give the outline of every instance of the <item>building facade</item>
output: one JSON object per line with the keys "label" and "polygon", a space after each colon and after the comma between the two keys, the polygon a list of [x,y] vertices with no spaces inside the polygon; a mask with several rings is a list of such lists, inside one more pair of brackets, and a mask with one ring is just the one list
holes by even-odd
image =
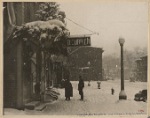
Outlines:
{"label": "building facade", "polygon": [[69,67],[70,73],[70,78],[71,80],[75,80],[78,81],[79,77],[79,75],[83,76],[84,80],[87,81],[92,80],[96,81],[99,80],[103,80],[102,62],[102,57],[103,49],[101,48],[88,47],[84,46],[86,47],[70,47],[70,52],[74,52],[72,53],[68,56]]}
{"label": "building facade", "polygon": [[148,78],[147,77],[148,66],[147,65],[147,56],[144,56],[140,58],[141,59],[136,60],[136,67],[134,75],[136,81],[138,81],[147,82]]}
{"label": "building facade", "polygon": [[3,19],[4,23],[4,39],[3,37],[4,43],[4,107],[12,107],[20,109],[24,109],[24,104],[29,102],[32,100],[33,86],[31,70],[30,52],[31,53],[32,53],[31,46],[21,41],[12,41],[11,39],[11,35],[13,32],[14,26],[20,26],[25,23],[37,20],[35,16],[35,13],[37,9],[38,5],[38,3],[24,3],[20,2],[12,3],[6,3],[6,2],[2,5],[4,6],[4,10],[3,15],[4,15]]}
{"label": "building facade", "polygon": [[[52,55],[44,51],[39,51],[39,47],[35,44],[22,39],[16,40],[12,40],[12,38],[11,37],[15,26],[20,26],[28,22],[35,21],[37,20],[35,14],[39,7],[40,3],[32,2],[16,2],[12,3],[10,2],[6,2],[3,4],[4,8],[4,15],[3,19],[4,23],[4,38],[3,36],[4,44],[4,100],[4,108],[8,107],[20,109],[24,109],[26,104],[35,100],[39,100],[44,99],[40,97],[42,96],[45,91],[46,87],[53,86],[57,86],[59,85],[63,75],[62,73],[64,64],[65,62],[66,64],[65,59],[66,57],[63,55],[57,55],[54,60],[52,56]],[[39,89],[39,91],[36,90]]]}

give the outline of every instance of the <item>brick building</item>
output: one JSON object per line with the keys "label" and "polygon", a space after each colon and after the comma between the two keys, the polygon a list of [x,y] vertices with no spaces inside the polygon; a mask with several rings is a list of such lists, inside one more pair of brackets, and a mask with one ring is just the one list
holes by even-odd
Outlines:
{"label": "brick building", "polygon": [[99,80],[103,80],[102,69],[102,56],[103,50],[102,48],[86,47],[71,47],[70,50],[70,52],[75,52],[70,55],[69,55],[68,59],[70,72],[70,79],[73,80],[77,80],[78,82],[79,75],[82,75],[85,81],[91,80],[95,80],[95,81]]}

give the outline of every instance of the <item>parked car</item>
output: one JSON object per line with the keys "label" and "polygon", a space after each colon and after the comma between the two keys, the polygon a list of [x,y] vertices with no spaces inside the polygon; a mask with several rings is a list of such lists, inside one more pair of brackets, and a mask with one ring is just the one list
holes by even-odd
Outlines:
{"label": "parked car", "polygon": [[138,92],[140,93],[136,93],[135,96],[134,100],[137,101],[142,101],[146,102],[147,100],[147,89],[145,89],[143,90]]}

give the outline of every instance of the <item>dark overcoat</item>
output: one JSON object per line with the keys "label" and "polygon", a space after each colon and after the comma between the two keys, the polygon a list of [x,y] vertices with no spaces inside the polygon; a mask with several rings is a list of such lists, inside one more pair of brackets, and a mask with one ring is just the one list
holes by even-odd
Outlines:
{"label": "dark overcoat", "polygon": [[78,86],[79,93],[83,90],[84,86],[84,84],[83,80],[80,80]]}
{"label": "dark overcoat", "polygon": [[65,97],[73,97],[73,88],[71,83],[70,82],[66,82],[65,85]]}

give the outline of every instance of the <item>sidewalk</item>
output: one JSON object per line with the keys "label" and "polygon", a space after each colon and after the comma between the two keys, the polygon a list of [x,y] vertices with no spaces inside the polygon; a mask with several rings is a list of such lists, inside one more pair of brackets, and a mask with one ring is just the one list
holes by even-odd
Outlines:
{"label": "sidewalk", "polygon": [[[139,114],[144,114],[147,112],[146,109],[146,103],[144,102],[140,102],[134,101],[134,94],[140,90],[140,85],[142,89],[143,88],[145,87],[145,83],[128,83],[128,88],[126,88],[127,100],[123,100],[119,101],[119,94],[120,90],[118,84],[119,86],[119,82],[115,82],[115,80],[113,84],[110,80],[110,82],[102,82],[101,87],[101,89],[97,89],[97,82],[91,82],[91,86],[89,87],[87,82],[85,82],[85,86],[84,91],[85,100],[83,101],[79,101],[80,97],[77,88],[77,82],[72,82],[74,90],[74,95],[71,101],[65,101],[64,92],[64,90],[59,90],[61,94],[60,98],[56,103],[52,105],[48,105],[46,109],[42,112],[45,114],[47,113],[49,114],[72,115],[77,115],[96,114],[104,115],[107,114],[112,114],[116,115],[121,114],[134,114],[132,115]],[[111,89],[112,85],[115,90],[115,94],[113,95],[111,95]]]}
{"label": "sidewalk", "polygon": [[[145,88],[146,87],[146,83],[136,83],[126,82],[125,89],[127,96],[127,100],[118,100],[119,98],[120,86],[120,81],[103,81],[105,82],[101,82],[101,89],[97,89],[97,82],[91,82],[91,86],[88,86],[88,82],[85,82],[84,95],[85,100],[83,101],[79,101],[80,97],[78,92],[77,87],[78,82],[72,82],[73,86],[73,98],[71,98],[71,101],[67,101],[65,100],[64,89],[58,89],[61,95],[60,96],[57,101],[47,104],[47,106],[43,111],[27,110],[19,113],[24,114],[31,114],[60,115],[87,115],[91,114],[100,115],[107,115],[105,114],[112,115],[127,115],[146,114],[147,112],[147,103],[141,101],[141,102],[134,101],[134,94],[138,92],[140,90]],[[111,95],[111,90],[112,86],[115,90],[115,91],[114,95]],[[8,109],[7,108],[5,112],[6,114],[10,114],[13,112],[8,111]],[[18,114],[17,111],[16,114]]]}

